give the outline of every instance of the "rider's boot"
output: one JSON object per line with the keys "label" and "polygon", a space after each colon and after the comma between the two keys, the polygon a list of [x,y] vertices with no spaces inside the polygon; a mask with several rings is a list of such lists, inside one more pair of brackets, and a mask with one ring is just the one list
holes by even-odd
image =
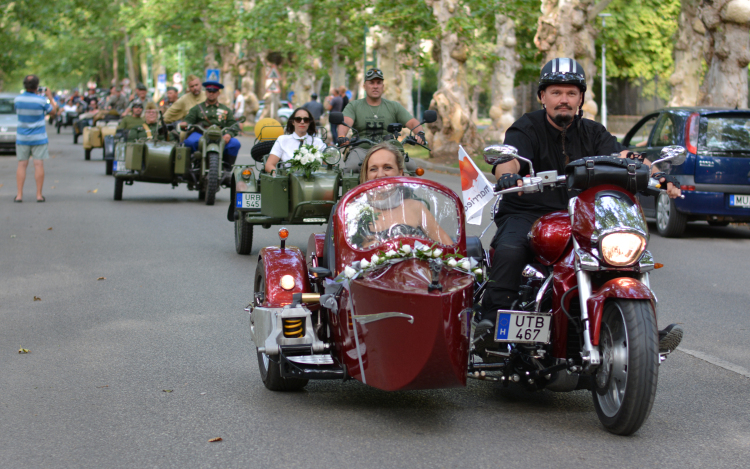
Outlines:
{"label": "rider's boot", "polygon": [[505,290],[500,290],[490,293],[489,289],[485,294],[480,312],[480,316],[474,332],[474,341],[475,351],[482,355],[487,348],[493,348],[495,344],[493,337],[497,315],[497,310],[503,309],[504,310],[510,309],[518,294]]}
{"label": "rider's boot", "polygon": [[659,352],[664,353],[674,351],[679,345],[683,336],[683,329],[677,324],[671,324],[659,332]]}

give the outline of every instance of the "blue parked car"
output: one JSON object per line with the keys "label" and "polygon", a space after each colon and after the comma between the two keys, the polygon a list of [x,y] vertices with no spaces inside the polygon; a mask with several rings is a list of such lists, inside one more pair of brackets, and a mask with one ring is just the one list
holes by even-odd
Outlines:
{"label": "blue parked car", "polygon": [[681,166],[660,168],[679,179],[685,199],[669,199],[663,191],[658,197],[638,195],[646,217],[655,218],[658,231],[664,237],[678,237],[682,235],[688,221],[706,221],[713,226],[725,226],[732,222],[750,222],[750,110],[721,109],[717,108],[667,108],[645,116],[625,136],[622,144],[645,155],[654,162],[663,146],[680,145],[688,149],[687,161]]}

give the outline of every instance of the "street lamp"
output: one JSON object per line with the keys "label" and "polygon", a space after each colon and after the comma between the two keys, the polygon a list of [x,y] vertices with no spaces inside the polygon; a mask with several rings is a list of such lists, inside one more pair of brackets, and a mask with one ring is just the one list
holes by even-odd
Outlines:
{"label": "street lamp", "polygon": [[598,16],[602,18],[602,76],[602,85],[601,83],[602,90],[601,92],[602,96],[601,103],[602,101],[601,112],[601,123],[606,129],[607,125],[607,115],[606,92],[606,42],[604,37],[604,33],[606,26],[606,18],[613,15],[606,13],[600,13]]}

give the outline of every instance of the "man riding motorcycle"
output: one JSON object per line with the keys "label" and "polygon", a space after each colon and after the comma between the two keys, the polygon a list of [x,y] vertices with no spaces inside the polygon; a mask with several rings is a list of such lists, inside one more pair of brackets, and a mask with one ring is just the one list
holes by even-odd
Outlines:
{"label": "man riding motorcycle", "polygon": [[122,118],[117,127],[117,129],[130,129],[134,128],[139,127],[144,123],[144,119],[141,116],[143,109],[144,105],[140,102],[134,102],[131,107],[132,115],[133,116],[129,115]]}
{"label": "man riding motorcycle", "polygon": [[[225,130],[223,137],[225,143],[223,161],[225,171],[231,170],[241,146],[240,142],[234,137],[238,134],[239,128],[231,110],[226,106],[218,102],[220,91],[224,86],[217,82],[204,82],[203,85],[206,91],[206,101],[195,106],[191,109],[181,124],[184,130],[188,124],[200,124],[205,127],[216,125]],[[202,135],[199,131],[195,131],[183,141],[194,152],[198,150],[198,144]]]}
{"label": "man riding motorcycle", "polygon": [[[399,123],[414,131],[416,140],[420,144],[424,144],[424,134],[419,123],[400,103],[382,98],[384,87],[384,78],[381,70],[374,68],[367,71],[365,75],[364,87],[366,94],[366,99],[352,100],[343,111],[345,124],[356,130],[361,138],[368,138],[378,141],[382,135],[386,134],[388,124]],[[345,169],[359,170],[367,152],[366,148],[356,147],[351,150],[345,163]],[[344,137],[349,129],[344,125],[338,125],[338,145],[345,145],[349,143],[349,139]]]}
{"label": "man riding motorcycle", "polygon": [[169,124],[175,122],[184,118],[192,108],[206,100],[206,94],[203,92],[200,79],[194,75],[189,75],[187,78],[188,92],[177,100],[174,104],[169,107],[163,116],[165,123]]}
{"label": "man riding motorcycle", "polygon": [[166,129],[159,129],[158,119],[159,111],[153,102],[149,102],[146,106],[144,113],[144,122],[139,126],[131,128],[126,139],[129,141],[133,141],[144,138],[149,139],[166,140]]}
{"label": "man riding motorcycle", "polygon": [[125,110],[122,115],[124,117],[129,115],[132,111],[133,107],[137,104],[141,104],[141,107],[145,106],[147,99],[147,88],[143,83],[138,83],[136,89],[135,97],[131,97],[131,100],[128,106]]}
{"label": "man riding motorcycle", "polygon": [[[538,89],[538,96],[543,105],[543,109],[525,114],[507,130],[504,144],[515,147],[520,155],[531,160],[536,172],[554,170],[564,175],[566,165],[571,161],[584,157],[619,153],[621,157],[638,157],[622,147],[603,125],[583,117],[582,107],[587,87],[583,67],[570,57],[550,60],[542,69]],[[477,326],[475,338],[494,327],[495,313],[498,309],[510,310],[518,296],[522,270],[534,258],[527,235],[535,221],[544,214],[567,209],[569,197],[576,196],[563,187],[538,193],[505,195],[495,215],[497,230],[491,244],[494,251],[488,285],[482,300],[481,322]],[[497,179],[496,191],[522,185],[522,176],[529,173],[528,164],[515,160],[493,166],[493,173]],[[657,176],[662,183],[667,182],[667,193],[672,199],[680,195],[679,183],[673,177],[664,175],[652,167],[652,175]],[[491,337],[478,345],[492,343]],[[644,158],[644,163],[650,166],[650,162]]]}

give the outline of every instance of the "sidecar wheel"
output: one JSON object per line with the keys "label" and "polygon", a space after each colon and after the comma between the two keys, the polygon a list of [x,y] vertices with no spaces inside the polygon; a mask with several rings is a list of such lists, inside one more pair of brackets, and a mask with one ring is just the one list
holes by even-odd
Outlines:
{"label": "sidecar wheel", "polygon": [[114,199],[116,201],[118,201],[123,200],[122,199],[124,180],[119,178],[115,178]]}
{"label": "sidecar wheel", "polygon": [[252,249],[253,233],[253,226],[245,221],[242,213],[240,213],[240,218],[234,221],[235,227],[235,245],[237,253],[243,255],[249,255]]}
{"label": "sidecar wheel", "polygon": [[664,192],[662,191],[657,198],[656,209],[656,223],[659,234],[664,237],[681,237],[686,229],[687,216],[677,211],[674,201]]}
{"label": "sidecar wheel", "polygon": [[78,139],[79,135],[74,128],[73,135],[73,143],[76,144],[78,143]]}
{"label": "sidecar wheel", "polygon": [[607,430],[617,435],[629,435],[637,431],[649,415],[654,401],[658,379],[659,354],[658,349],[658,332],[653,311],[649,301],[617,299],[605,304],[600,335],[600,347],[602,363],[594,377],[592,392],[595,409],[600,420]]}
{"label": "sidecar wheel", "polygon": [[219,154],[214,152],[206,154],[209,162],[208,176],[207,174],[207,184],[205,196],[205,201],[206,205],[214,205],[215,202],[216,192],[218,192],[219,174]]}
{"label": "sidecar wheel", "polygon": [[[267,354],[257,351],[257,343],[256,346],[256,353],[258,361],[260,374],[263,382],[266,388],[273,391],[295,391],[304,388],[307,384],[308,380],[304,379],[286,378],[282,378],[279,362],[271,359]],[[259,257],[255,276],[254,291],[263,293],[265,298],[266,287],[265,282],[265,273],[262,261]]]}

